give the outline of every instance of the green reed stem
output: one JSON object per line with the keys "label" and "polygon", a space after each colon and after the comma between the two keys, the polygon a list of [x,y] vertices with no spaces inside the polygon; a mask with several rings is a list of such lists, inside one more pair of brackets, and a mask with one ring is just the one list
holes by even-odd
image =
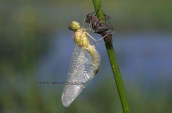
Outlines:
{"label": "green reed stem", "polygon": [[[126,95],[122,79],[118,65],[115,54],[113,47],[113,45],[111,44],[105,43],[107,51],[110,61],[113,73],[116,83],[118,91],[120,98],[120,99],[124,113],[130,113],[129,106],[128,104]],[[92,0],[96,11],[97,11],[99,7],[99,13],[97,15],[98,18],[104,18],[104,14],[102,10],[101,5],[99,0]],[[104,22],[106,21],[102,19],[103,23]]]}

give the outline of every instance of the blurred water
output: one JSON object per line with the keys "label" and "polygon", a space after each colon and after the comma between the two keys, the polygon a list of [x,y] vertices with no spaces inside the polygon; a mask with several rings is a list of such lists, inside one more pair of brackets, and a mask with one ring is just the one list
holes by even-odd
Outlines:
{"label": "blurred water", "polygon": [[[113,44],[121,73],[125,84],[139,84],[141,88],[142,85],[143,90],[149,88],[150,90],[155,89],[159,87],[159,85],[167,87],[167,88],[171,86],[172,80],[172,68],[171,70],[172,64],[172,50],[171,52],[172,44],[172,33],[157,33],[159,32],[153,33],[144,33],[136,32],[132,33],[119,34],[117,33],[113,34]],[[41,57],[38,63],[37,81],[56,82],[65,82],[68,74],[70,59],[74,46],[73,38],[73,33],[70,31],[62,31],[56,33],[50,43],[51,46],[46,54]],[[100,82],[105,78],[113,79],[112,72],[109,61],[108,56],[104,44],[95,45],[101,57],[101,66],[99,71],[96,78],[93,83]],[[100,35],[92,34],[96,39],[100,38]],[[158,84],[156,87],[152,86],[151,88],[152,83]]]}

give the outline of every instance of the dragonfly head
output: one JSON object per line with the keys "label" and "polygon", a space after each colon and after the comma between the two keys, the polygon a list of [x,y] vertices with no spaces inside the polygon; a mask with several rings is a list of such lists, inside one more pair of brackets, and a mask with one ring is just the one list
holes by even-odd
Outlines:
{"label": "dragonfly head", "polygon": [[80,29],[80,24],[78,22],[75,21],[71,22],[71,23],[68,28],[71,30],[77,31],[76,30]]}

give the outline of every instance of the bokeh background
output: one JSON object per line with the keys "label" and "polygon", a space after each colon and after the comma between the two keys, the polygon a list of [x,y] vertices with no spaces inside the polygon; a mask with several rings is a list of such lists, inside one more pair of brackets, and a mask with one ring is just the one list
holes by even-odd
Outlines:
{"label": "bokeh background", "polygon": [[[93,12],[94,10],[92,0],[16,0],[1,0],[0,3],[0,113],[64,113],[68,112],[83,113],[108,113],[112,112],[119,113],[123,113],[114,78],[112,72],[106,50],[104,44],[96,45],[96,49],[100,53],[101,59],[101,66],[97,75],[92,81],[68,108],[63,107],[61,100],[61,96],[64,86],[62,85],[40,85],[39,82],[65,82],[68,74],[70,59],[74,47],[74,43],[72,38],[73,34],[68,28],[71,21],[75,21],[82,22],[86,14]],[[131,112],[134,113],[172,113],[172,65],[172,20],[171,7],[172,1],[168,0],[147,0],[143,1],[133,0],[128,1],[110,0],[101,0],[103,11],[112,18],[110,20],[114,28],[115,32],[113,35],[113,44],[124,84]],[[100,35],[92,33],[95,38],[99,39]],[[88,27],[87,23],[84,27]]]}

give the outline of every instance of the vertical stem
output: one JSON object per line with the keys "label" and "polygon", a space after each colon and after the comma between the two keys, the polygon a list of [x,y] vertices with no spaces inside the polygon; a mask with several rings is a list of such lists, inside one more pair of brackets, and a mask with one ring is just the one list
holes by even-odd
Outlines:
{"label": "vertical stem", "polygon": [[[118,91],[120,98],[120,99],[124,113],[130,113],[129,106],[127,101],[127,97],[126,96],[124,87],[122,79],[118,65],[115,54],[113,47],[113,45],[111,44],[105,43],[107,51],[110,61],[113,73],[116,83]],[[99,7],[99,13],[97,15],[98,18],[104,18],[104,14],[102,10],[101,5],[99,0],[92,0],[96,11],[97,11]],[[105,22],[105,20],[101,20],[104,22]]]}

